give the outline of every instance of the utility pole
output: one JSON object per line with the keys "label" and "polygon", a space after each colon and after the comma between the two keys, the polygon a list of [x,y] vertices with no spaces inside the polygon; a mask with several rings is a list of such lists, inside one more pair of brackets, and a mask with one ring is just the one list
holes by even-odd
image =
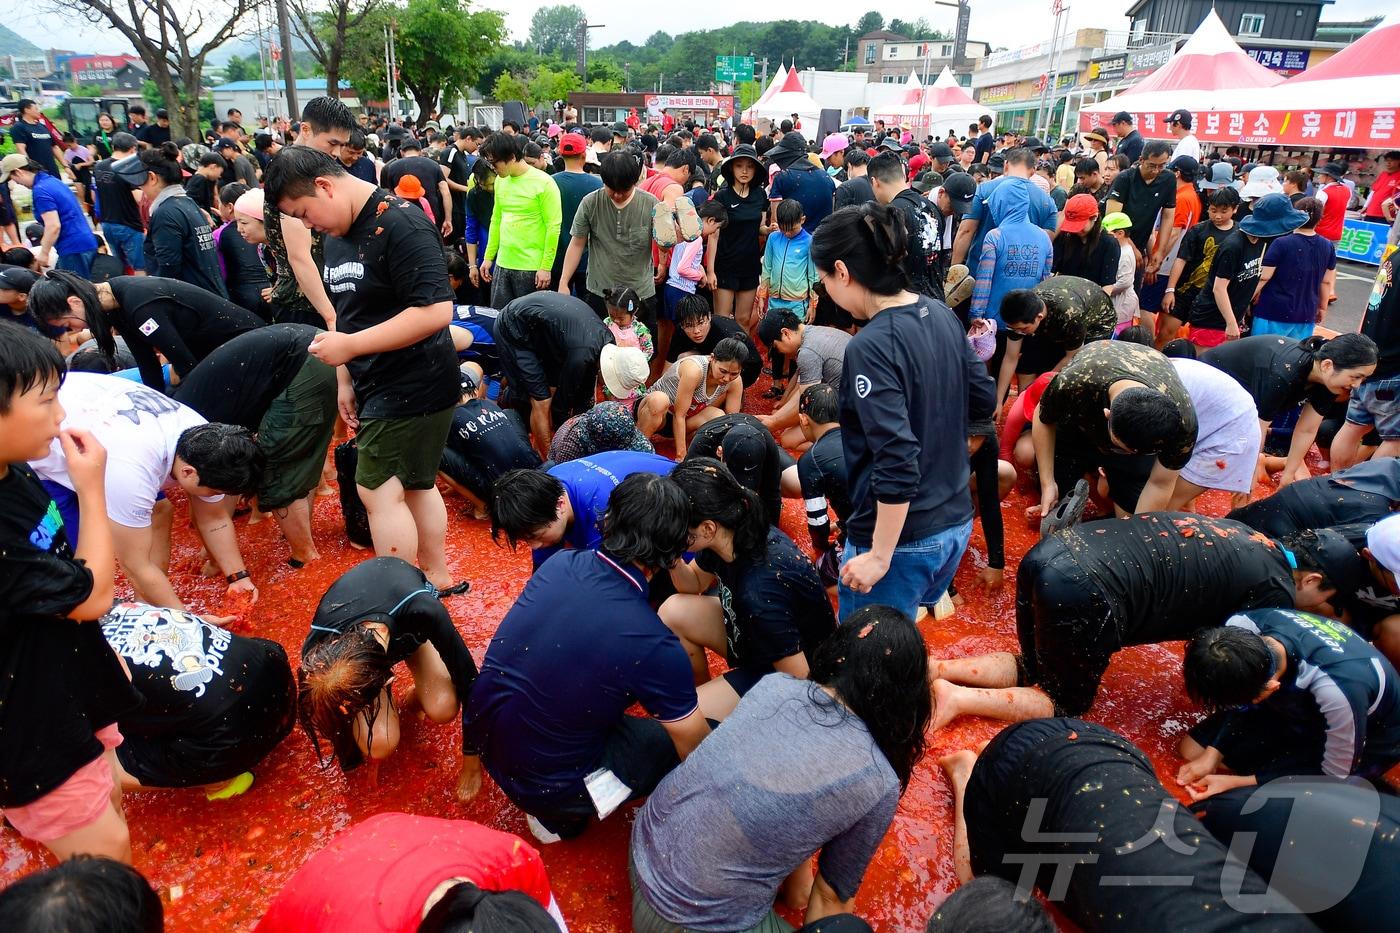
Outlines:
{"label": "utility pole", "polygon": [[845,41],[845,45],[843,55],[843,67],[849,63],[850,37],[848,34]]}
{"label": "utility pole", "polygon": [[[294,57],[289,15],[286,0],[276,0],[278,24],[283,53],[282,60],[289,120],[296,121],[300,120],[300,112],[296,94]],[[338,96],[336,89],[328,89],[331,96]]]}
{"label": "utility pole", "polygon": [[[1046,122],[1053,116],[1054,98],[1049,96],[1053,85],[1057,83],[1057,71],[1060,41],[1063,28],[1064,16],[1067,9],[1063,0],[1052,0],[1052,10],[1054,17],[1050,51],[1048,58],[1048,69],[1045,75],[1034,128],[1035,132],[1043,134]],[[1047,96],[1050,100],[1050,113],[1045,112]]]}
{"label": "utility pole", "polygon": [[590,24],[586,18],[580,21],[576,32],[577,46],[577,65],[585,91],[587,84],[587,54],[589,41],[588,36],[588,30],[595,28],[604,28],[605,24]]}
{"label": "utility pole", "polygon": [[768,78],[768,70],[769,60],[765,57],[758,62],[761,66],[760,93],[767,88]]}
{"label": "utility pole", "polygon": [[624,63],[624,93],[630,93],[630,63]]}

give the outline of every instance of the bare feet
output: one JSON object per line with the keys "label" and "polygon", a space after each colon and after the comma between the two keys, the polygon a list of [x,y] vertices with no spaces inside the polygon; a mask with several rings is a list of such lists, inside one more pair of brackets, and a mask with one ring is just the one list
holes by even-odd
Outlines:
{"label": "bare feet", "polygon": [[[938,759],[938,764],[953,785],[963,786],[968,782],[979,753],[970,749],[965,749]],[[987,743],[982,743],[983,748]]]}
{"label": "bare feet", "polygon": [[931,688],[933,699],[933,716],[931,726],[933,732],[940,731],[961,714],[955,702],[955,698],[960,688],[956,685],[947,680],[939,678],[933,681]]}

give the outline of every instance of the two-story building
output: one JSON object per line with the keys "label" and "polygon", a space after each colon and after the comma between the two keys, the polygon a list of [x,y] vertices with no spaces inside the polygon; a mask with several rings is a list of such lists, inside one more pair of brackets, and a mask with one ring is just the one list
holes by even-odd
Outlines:
{"label": "two-story building", "polygon": [[1229,32],[1244,46],[1251,40],[1288,40],[1309,43],[1316,38],[1322,7],[1333,0],[1137,0],[1128,11],[1131,34],[1154,33],[1191,34],[1213,7]]}
{"label": "two-story building", "polygon": [[966,62],[959,63],[955,61],[953,40],[917,40],[886,30],[875,30],[860,36],[856,43],[856,70],[865,75],[870,83],[903,83],[912,71],[924,73],[927,60],[927,72],[932,78],[937,76],[946,65],[965,86],[976,62],[988,54],[989,46],[986,42],[968,40],[966,48]]}

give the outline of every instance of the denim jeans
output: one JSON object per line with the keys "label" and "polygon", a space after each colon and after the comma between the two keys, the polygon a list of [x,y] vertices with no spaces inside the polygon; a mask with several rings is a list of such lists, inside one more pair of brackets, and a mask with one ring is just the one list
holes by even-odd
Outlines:
{"label": "denim jeans", "polygon": [[[905,613],[910,619],[914,618],[920,605],[931,604],[947,590],[967,546],[973,523],[969,520],[918,540],[907,542],[896,547],[887,572],[869,593],[857,593],[843,584],[838,589],[840,621],[844,621],[857,610],[867,605],[888,605]],[[871,548],[857,546],[848,540],[842,555],[842,565]]]}
{"label": "denim jeans", "polygon": [[135,271],[144,271],[144,245],[145,233],[141,230],[118,223],[102,223],[102,232],[111,254],[117,258],[126,266]]}
{"label": "denim jeans", "polygon": [[96,249],[92,250],[59,255],[55,264],[55,268],[71,272],[85,279],[90,279],[93,260],[97,255]]}

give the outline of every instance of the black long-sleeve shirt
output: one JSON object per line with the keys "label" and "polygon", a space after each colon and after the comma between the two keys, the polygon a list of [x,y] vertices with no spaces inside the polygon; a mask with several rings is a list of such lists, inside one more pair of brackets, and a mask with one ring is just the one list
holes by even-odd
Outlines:
{"label": "black long-sleeve shirt", "polygon": [[853,512],[845,528],[855,545],[869,548],[874,530],[877,502],[910,505],[899,542],[914,541],[971,520],[971,502],[967,494],[969,471],[966,444],[969,421],[990,419],[995,407],[995,385],[982,362],[974,355],[954,314],[943,303],[921,296],[917,302],[880,311],[847,345],[840,396],[840,416]]}
{"label": "black long-sleeve shirt", "polygon": [[189,197],[173,196],[163,201],[151,212],[145,244],[146,271],[149,275],[177,279],[206,290],[217,297],[227,298],[228,294],[218,266],[216,246],[208,218]]}

